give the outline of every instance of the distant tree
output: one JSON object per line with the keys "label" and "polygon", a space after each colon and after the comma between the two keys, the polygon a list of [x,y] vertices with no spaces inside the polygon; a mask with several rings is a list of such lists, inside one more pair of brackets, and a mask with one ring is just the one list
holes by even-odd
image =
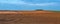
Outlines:
{"label": "distant tree", "polygon": [[43,9],[36,9],[36,11],[43,11]]}

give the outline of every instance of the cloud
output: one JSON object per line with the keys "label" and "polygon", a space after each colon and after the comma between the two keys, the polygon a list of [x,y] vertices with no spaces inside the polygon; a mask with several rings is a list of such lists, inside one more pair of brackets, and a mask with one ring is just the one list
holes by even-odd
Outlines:
{"label": "cloud", "polygon": [[0,3],[4,3],[13,4],[25,4],[25,2],[20,0],[21,1],[17,0],[7,0],[3,1],[0,1]]}
{"label": "cloud", "polygon": [[48,3],[38,3],[40,4],[36,3],[37,4],[32,3],[28,3],[21,0],[6,0],[4,1],[0,1],[0,3],[4,3],[13,4],[21,5],[25,5],[36,6],[54,6],[58,4],[56,3],[52,3],[54,2]]}
{"label": "cloud", "polygon": [[53,6],[54,4],[54,6],[58,4],[56,3],[41,3],[39,4],[29,4],[27,5],[39,6]]}

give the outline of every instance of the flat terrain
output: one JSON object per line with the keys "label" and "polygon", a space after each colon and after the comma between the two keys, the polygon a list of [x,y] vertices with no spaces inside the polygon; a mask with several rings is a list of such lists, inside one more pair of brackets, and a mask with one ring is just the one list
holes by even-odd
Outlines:
{"label": "flat terrain", "polygon": [[60,24],[60,13],[53,12],[45,11],[26,11],[14,12],[5,11],[1,12],[0,10],[0,24]]}

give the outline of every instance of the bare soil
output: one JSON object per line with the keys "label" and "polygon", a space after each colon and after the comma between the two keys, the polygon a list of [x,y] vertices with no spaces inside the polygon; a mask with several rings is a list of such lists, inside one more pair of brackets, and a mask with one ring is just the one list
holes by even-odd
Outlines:
{"label": "bare soil", "polygon": [[0,12],[0,24],[60,24],[60,13],[51,12],[45,11],[31,11],[29,12]]}

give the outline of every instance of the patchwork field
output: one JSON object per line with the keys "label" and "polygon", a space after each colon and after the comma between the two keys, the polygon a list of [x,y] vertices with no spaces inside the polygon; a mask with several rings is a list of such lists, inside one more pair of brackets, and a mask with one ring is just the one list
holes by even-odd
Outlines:
{"label": "patchwork field", "polygon": [[4,12],[0,12],[0,24],[60,24],[60,13],[53,12],[45,11],[25,11],[15,12],[3,11]]}

